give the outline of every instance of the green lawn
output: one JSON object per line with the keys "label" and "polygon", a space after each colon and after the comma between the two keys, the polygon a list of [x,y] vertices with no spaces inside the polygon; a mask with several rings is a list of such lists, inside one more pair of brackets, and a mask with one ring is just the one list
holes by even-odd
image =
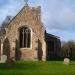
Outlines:
{"label": "green lawn", "polygon": [[6,64],[0,64],[0,75],[75,75],[75,61],[73,61],[69,64],[71,65],[63,65],[63,61],[51,61],[47,62],[17,62],[10,66],[9,66]]}

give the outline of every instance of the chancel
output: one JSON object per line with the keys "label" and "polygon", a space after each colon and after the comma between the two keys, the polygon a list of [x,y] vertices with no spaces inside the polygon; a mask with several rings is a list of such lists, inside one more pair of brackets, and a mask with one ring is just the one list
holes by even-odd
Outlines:
{"label": "chancel", "polygon": [[25,5],[17,15],[2,29],[1,27],[0,34],[1,34],[0,37],[4,36],[3,37],[3,38],[0,39],[0,58],[2,55],[6,55],[8,60],[10,58],[12,60],[33,60],[33,61],[37,60],[41,60],[45,61],[50,59],[52,57],[58,57],[60,50],[61,45],[59,37],[53,35],[46,32],[46,30],[41,20],[41,6],[34,7],[30,7],[28,3],[28,0],[25,0]]}

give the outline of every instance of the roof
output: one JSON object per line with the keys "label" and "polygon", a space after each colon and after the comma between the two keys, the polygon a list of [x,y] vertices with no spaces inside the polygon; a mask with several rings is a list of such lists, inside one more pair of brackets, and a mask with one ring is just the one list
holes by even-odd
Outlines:
{"label": "roof", "polygon": [[13,20],[19,15],[24,8],[28,7],[30,6],[24,6],[15,17],[14,17],[8,22],[6,24],[5,20],[0,28],[0,36],[4,35],[5,31],[5,28],[9,28],[8,27]]}
{"label": "roof", "polygon": [[23,9],[27,8],[31,8],[33,10],[41,7],[39,6],[35,7],[23,6],[23,7],[16,16],[12,18],[12,20],[7,24],[7,28],[13,20],[23,11]]}
{"label": "roof", "polygon": [[45,37],[46,40],[51,38],[56,39],[60,40],[59,39],[59,37],[48,33],[47,34],[46,32]]}

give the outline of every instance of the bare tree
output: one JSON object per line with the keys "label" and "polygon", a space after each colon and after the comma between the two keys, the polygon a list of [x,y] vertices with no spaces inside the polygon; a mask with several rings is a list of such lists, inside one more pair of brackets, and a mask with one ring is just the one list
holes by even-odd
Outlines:
{"label": "bare tree", "polygon": [[11,21],[12,17],[11,16],[7,16],[5,20],[3,22],[1,26],[3,28],[5,28],[10,21]]}
{"label": "bare tree", "polygon": [[12,19],[12,17],[11,16],[7,16],[5,20],[3,22],[0,27],[0,36],[2,36],[6,34],[5,28],[6,28],[9,23]]}
{"label": "bare tree", "polygon": [[72,57],[75,53],[75,41],[71,40],[67,42],[66,42],[62,45],[62,49],[65,55],[65,56],[70,57]]}

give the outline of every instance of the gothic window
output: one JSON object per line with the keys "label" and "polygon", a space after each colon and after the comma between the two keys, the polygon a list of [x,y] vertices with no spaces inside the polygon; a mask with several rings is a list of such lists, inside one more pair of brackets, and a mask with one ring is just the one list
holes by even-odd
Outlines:
{"label": "gothic window", "polygon": [[20,29],[20,48],[30,48],[31,42],[31,31],[28,27],[24,27]]}

